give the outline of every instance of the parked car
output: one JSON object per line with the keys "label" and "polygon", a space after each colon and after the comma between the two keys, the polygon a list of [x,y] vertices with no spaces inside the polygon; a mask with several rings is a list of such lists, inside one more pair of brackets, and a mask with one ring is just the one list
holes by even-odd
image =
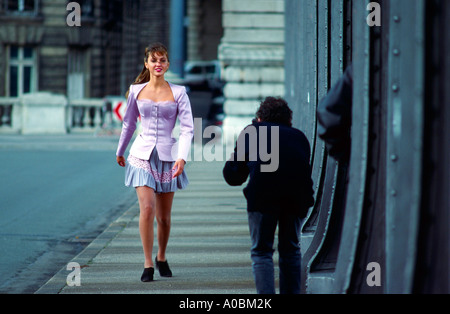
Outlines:
{"label": "parked car", "polygon": [[220,77],[220,65],[219,61],[216,60],[212,61],[187,61],[185,64],[184,75],[184,79],[185,85],[194,90],[197,89],[204,89],[211,90],[218,89],[222,88],[222,83]]}

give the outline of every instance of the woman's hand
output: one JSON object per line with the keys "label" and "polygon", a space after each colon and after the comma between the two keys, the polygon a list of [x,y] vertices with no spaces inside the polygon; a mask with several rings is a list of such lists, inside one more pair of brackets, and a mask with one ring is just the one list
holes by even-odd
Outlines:
{"label": "woman's hand", "polygon": [[125,167],[125,158],[122,156],[117,156],[116,158],[117,162],[121,167]]}
{"label": "woman's hand", "polygon": [[177,177],[178,176],[183,172],[184,168],[184,165],[187,163],[182,159],[178,159],[175,163],[172,170],[176,170],[173,174],[173,178]]}

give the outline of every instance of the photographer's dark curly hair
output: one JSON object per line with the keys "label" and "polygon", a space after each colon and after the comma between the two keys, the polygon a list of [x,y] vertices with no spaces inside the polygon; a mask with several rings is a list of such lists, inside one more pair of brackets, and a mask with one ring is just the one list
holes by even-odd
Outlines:
{"label": "photographer's dark curly hair", "polygon": [[256,117],[260,119],[261,121],[266,122],[270,122],[282,124],[292,126],[292,115],[293,113],[284,99],[280,97],[267,97],[260,105],[259,109],[256,113]]}

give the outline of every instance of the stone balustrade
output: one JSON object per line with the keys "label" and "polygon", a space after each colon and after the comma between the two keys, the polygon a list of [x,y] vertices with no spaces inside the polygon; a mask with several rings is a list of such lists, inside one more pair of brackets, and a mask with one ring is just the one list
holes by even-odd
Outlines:
{"label": "stone balustrade", "polygon": [[19,98],[9,97],[0,97],[0,134],[58,134],[76,132],[95,132],[103,128],[107,128],[113,126],[113,116],[111,103],[106,99],[97,98],[93,99],[86,99],[68,100],[64,95],[60,95],[43,92],[37,92],[39,93],[27,94]]}

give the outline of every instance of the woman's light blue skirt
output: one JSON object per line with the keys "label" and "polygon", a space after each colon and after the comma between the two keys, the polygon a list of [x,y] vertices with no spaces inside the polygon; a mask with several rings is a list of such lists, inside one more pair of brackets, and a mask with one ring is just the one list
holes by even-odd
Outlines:
{"label": "woman's light blue skirt", "polygon": [[173,173],[176,171],[172,169],[175,162],[160,161],[156,148],[154,148],[149,160],[138,159],[130,154],[127,159],[125,175],[125,186],[131,187],[147,186],[153,189],[157,193],[163,193],[174,192],[180,189],[184,189],[189,183],[187,176],[184,170],[178,177],[173,178]]}

